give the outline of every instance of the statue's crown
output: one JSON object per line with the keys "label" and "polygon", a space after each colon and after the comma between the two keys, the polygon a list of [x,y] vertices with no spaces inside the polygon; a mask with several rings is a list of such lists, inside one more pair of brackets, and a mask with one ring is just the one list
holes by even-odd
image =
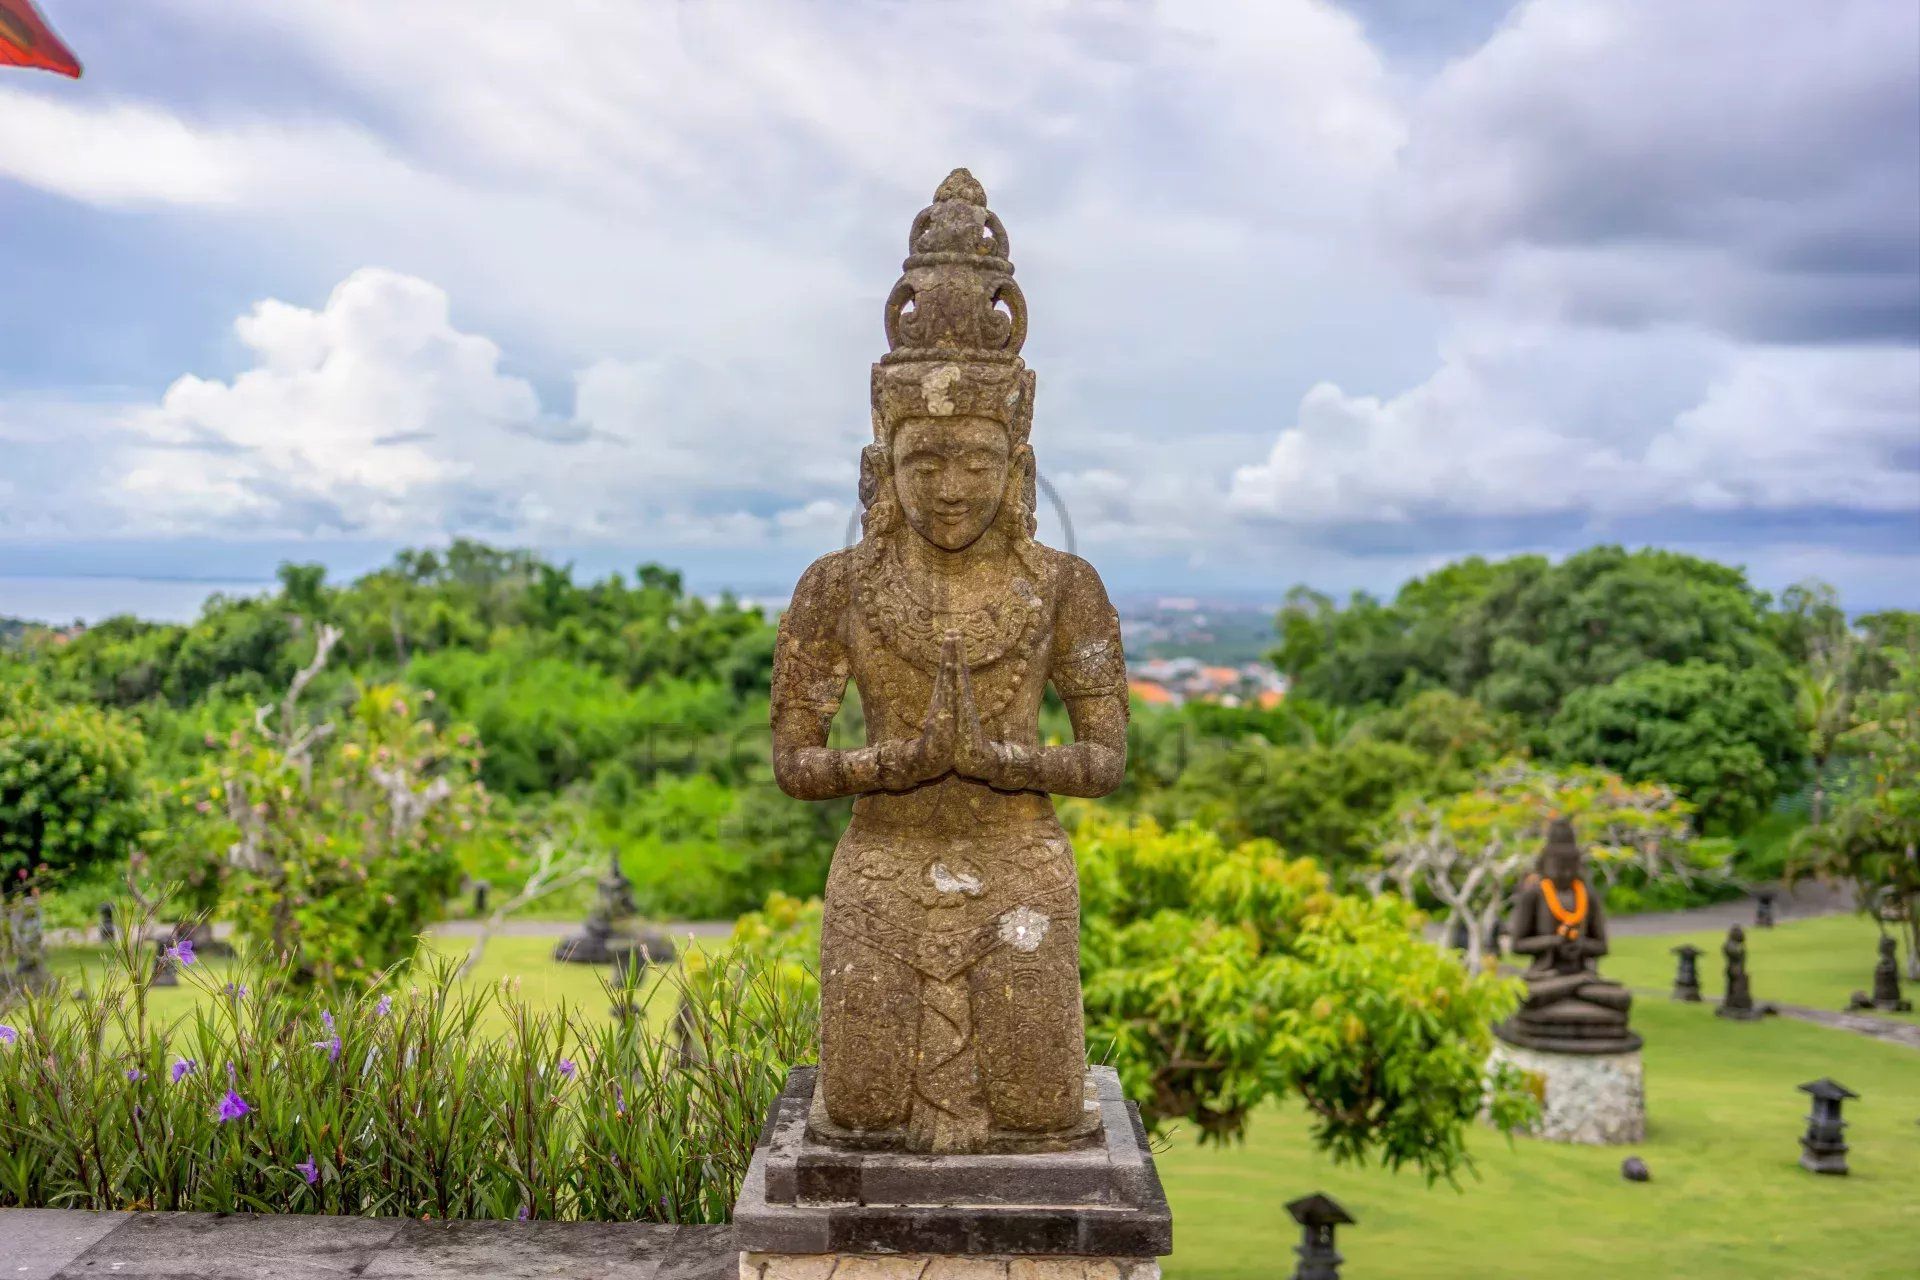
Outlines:
{"label": "statue's crown", "polygon": [[988,208],[985,189],[965,168],[954,169],[935,190],[933,203],[915,215],[908,237],[909,253],[884,308],[884,324],[889,350],[873,368],[873,407],[876,439],[884,443],[896,424],[907,417],[984,416],[1005,424],[1017,443],[1024,443],[1030,421],[1033,378],[1018,355],[1026,337],[1027,313],[1024,296],[1014,280],[1007,233],[999,217]]}

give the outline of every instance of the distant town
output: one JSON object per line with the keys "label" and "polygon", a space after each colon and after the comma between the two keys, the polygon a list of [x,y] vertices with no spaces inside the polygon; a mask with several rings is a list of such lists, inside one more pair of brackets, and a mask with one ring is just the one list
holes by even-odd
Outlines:
{"label": "distant town", "polygon": [[1277,606],[1256,607],[1241,603],[1207,601],[1191,597],[1159,597],[1142,600],[1121,600],[1119,607],[1126,649],[1130,690],[1143,704],[1176,706],[1195,701],[1209,701],[1231,706],[1273,706],[1285,697],[1287,683],[1266,655],[1276,642],[1273,622]]}

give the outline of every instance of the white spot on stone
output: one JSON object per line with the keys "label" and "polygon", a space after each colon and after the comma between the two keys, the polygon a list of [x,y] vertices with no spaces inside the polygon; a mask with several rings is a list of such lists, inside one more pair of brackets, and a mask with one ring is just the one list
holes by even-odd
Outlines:
{"label": "white spot on stone", "polygon": [[942,863],[935,862],[930,871],[930,879],[937,891],[944,894],[961,893],[971,897],[978,897],[984,889],[978,877],[969,873],[953,873]]}
{"label": "white spot on stone", "polygon": [[1051,922],[1047,916],[1027,906],[1019,906],[1008,912],[1001,918],[998,931],[1001,940],[1018,952],[1030,953],[1036,950],[1044,940]]}
{"label": "white spot on stone", "polygon": [[950,415],[954,412],[953,389],[960,379],[960,370],[954,365],[940,365],[924,375],[922,381],[922,390],[928,412],[936,417]]}

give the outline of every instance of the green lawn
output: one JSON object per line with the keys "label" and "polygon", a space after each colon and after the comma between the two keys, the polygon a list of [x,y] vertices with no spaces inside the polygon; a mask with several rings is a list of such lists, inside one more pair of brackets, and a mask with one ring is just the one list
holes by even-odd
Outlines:
{"label": "green lawn", "polygon": [[[1747,928],[1748,968],[1756,1003],[1772,1001],[1835,1011],[1843,1011],[1853,990],[1871,992],[1878,930],[1865,916],[1850,914],[1794,922],[1771,929]],[[1601,961],[1602,972],[1635,988],[1670,991],[1676,962],[1669,949],[1687,942],[1705,951],[1698,961],[1703,994],[1712,1000],[1724,992],[1722,946],[1724,930],[1671,936],[1622,938],[1615,943],[1613,954]],[[1920,984],[1903,983],[1903,995],[1920,1001]],[[1920,1015],[1902,1015],[1884,1015],[1919,1022]],[[1900,947],[1900,959],[1904,971],[1905,947]]]}
{"label": "green lawn", "polygon": [[[1165,1271],[1171,1280],[1265,1280],[1289,1275],[1298,1230],[1283,1210],[1286,1201],[1318,1189],[1334,1196],[1359,1220],[1340,1237],[1352,1280],[1523,1280],[1564,1276],[1684,1280],[1915,1280],[1920,1268],[1920,1052],[1787,1019],[1735,1024],[1713,1016],[1711,1005],[1680,1005],[1658,998],[1640,1000],[1633,1018],[1646,1043],[1649,1138],[1630,1148],[1583,1148],[1483,1133],[1474,1147],[1479,1177],[1428,1188],[1416,1174],[1337,1168],[1311,1151],[1305,1117],[1295,1106],[1259,1115],[1244,1147],[1206,1151],[1179,1135],[1159,1162],[1174,1210],[1177,1250]],[[1851,917],[1752,931],[1755,996],[1837,1008],[1873,961],[1871,923]],[[1812,1176],[1796,1165],[1808,1101],[1794,1086],[1826,1074],[1863,1095],[1847,1105],[1853,1174],[1846,1178]],[[1623,939],[1609,971],[1637,985],[1662,986],[1671,978],[1670,938]],[[1620,1178],[1619,1163],[1630,1152],[1648,1161],[1654,1181],[1637,1185]]]}
{"label": "green lawn", "polygon": [[[611,971],[601,966],[556,963],[550,954],[560,935],[551,936],[496,936],[489,941],[470,983],[485,985],[511,979],[518,981],[521,998],[536,1006],[555,1006],[563,1001],[569,1006],[605,1011],[611,1009],[600,979]],[[105,948],[97,946],[52,948],[49,965],[62,976],[74,977],[107,964]],[[184,981],[177,988],[152,988],[150,1008],[158,1018],[171,1019],[187,1012],[194,1001],[204,998],[199,987]],[[463,957],[472,940],[459,937],[437,939],[429,934],[427,948],[456,958]],[[230,962],[210,956],[202,961],[198,972],[217,983],[223,982]],[[653,1011],[663,1020],[671,1011],[672,993],[664,994]],[[506,1021],[497,1007],[489,1011],[487,1022],[502,1027]],[[683,949],[692,944],[686,939],[674,940]]]}

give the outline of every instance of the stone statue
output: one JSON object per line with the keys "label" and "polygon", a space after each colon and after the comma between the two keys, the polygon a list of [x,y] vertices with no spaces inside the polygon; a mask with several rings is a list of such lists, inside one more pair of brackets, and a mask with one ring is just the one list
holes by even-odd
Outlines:
{"label": "stone statue", "polygon": [[[919,1152],[1047,1150],[1085,1139],[1099,1120],[1088,1096],[1078,963],[1078,891],[1073,855],[1049,795],[1103,796],[1124,776],[1127,691],[1118,617],[1091,566],[1034,540],[1035,462],[1028,440],[1036,381],[1019,356],[1028,320],[1004,228],[973,176],[955,169],[911,224],[908,258],[884,309],[889,351],[871,369],[873,441],[861,454],[862,541],[820,559],[804,573],[780,622],[770,703],[776,780],[789,795],[810,801],[855,795],[852,821],[833,854],[826,893],[821,963],[821,1067],[808,1130],[818,1141]],[[850,678],[858,688],[868,745],[847,750],[828,746],[828,730]],[[1036,718],[1049,683],[1067,706],[1075,741],[1043,745]]]}
{"label": "stone statue", "polygon": [[1718,1016],[1743,1020],[1753,1020],[1762,1016],[1762,1011],[1756,1008],[1751,997],[1749,976],[1746,967],[1746,950],[1744,930],[1738,925],[1732,925],[1722,948],[1725,965],[1725,997],[1716,1012]]}
{"label": "stone statue", "polygon": [[1536,871],[1520,888],[1509,920],[1513,953],[1533,956],[1533,963],[1523,976],[1528,989],[1519,1013],[1496,1029],[1500,1038],[1516,1046],[1550,1052],[1580,1054],[1615,1054],[1636,1051],[1643,1041],[1627,1027],[1631,996],[1623,986],[1599,977],[1593,962],[1608,951],[1603,903],[1583,872],[1583,854],[1569,819],[1557,816],[1551,824]]}
{"label": "stone statue", "polygon": [[1871,1009],[1888,1012],[1909,1012],[1913,1004],[1902,996],[1897,959],[1897,945],[1893,935],[1882,933],[1878,941],[1878,960],[1874,971],[1873,990],[1871,997],[1862,992],[1854,991],[1849,1006],[1851,1010]]}

